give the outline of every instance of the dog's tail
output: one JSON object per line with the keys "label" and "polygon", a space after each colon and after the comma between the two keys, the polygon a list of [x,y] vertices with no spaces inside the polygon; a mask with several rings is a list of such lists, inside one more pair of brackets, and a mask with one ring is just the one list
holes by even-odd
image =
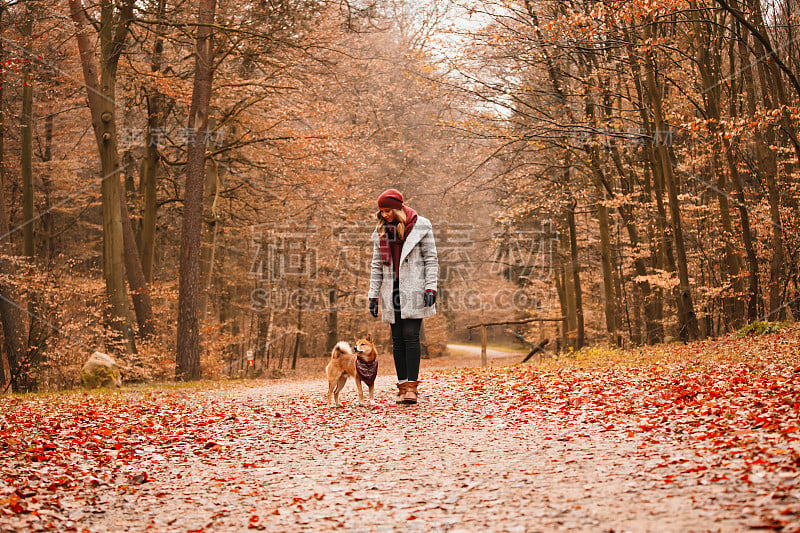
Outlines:
{"label": "dog's tail", "polygon": [[336,344],[332,350],[331,357],[332,359],[336,359],[342,355],[352,355],[352,350],[349,344],[345,341],[341,341]]}

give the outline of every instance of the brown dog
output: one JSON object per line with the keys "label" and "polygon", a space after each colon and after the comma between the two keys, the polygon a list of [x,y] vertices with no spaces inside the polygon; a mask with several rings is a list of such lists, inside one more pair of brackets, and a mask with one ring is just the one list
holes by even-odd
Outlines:
{"label": "brown dog", "polygon": [[326,373],[329,385],[326,403],[330,404],[332,395],[336,406],[341,406],[339,395],[345,384],[349,375],[353,377],[356,383],[360,403],[363,403],[364,398],[362,386],[362,381],[368,385],[370,401],[374,401],[374,382],[377,371],[377,353],[371,336],[369,333],[365,338],[356,340],[353,350],[348,343],[341,341],[332,349],[330,361],[326,367]]}

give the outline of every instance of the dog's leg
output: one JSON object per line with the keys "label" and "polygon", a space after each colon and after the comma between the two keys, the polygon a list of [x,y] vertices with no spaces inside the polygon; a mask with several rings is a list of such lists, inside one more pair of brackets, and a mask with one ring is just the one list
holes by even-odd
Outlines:
{"label": "dog's leg", "polygon": [[336,386],[336,382],[333,382],[329,381],[329,387],[327,395],[327,405],[330,405],[335,386]]}
{"label": "dog's leg", "polygon": [[364,403],[364,397],[363,393],[362,384],[360,377],[357,375],[355,378],[358,394],[359,399],[359,403],[362,404]]}
{"label": "dog's leg", "polygon": [[336,406],[341,406],[339,398],[339,394],[343,388],[346,383],[347,378],[347,374],[342,374],[336,383],[334,393],[335,402]]}
{"label": "dog's leg", "polygon": [[373,386],[369,386],[368,388],[369,392],[369,396],[370,402],[374,403],[374,383]]}

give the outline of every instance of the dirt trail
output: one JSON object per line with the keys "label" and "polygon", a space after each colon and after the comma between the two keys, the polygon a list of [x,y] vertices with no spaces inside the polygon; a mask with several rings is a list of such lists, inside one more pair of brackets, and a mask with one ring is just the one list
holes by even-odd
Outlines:
{"label": "dirt trail", "polygon": [[[516,359],[520,360],[527,354],[521,353],[504,351],[487,348],[487,359]],[[448,344],[448,349],[455,350],[463,354],[475,357],[480,357],[481,353],[481,347],[479,346],[456,344]]]}
{"label": "dirt trail", "polygon": [[654,471],[653,457],[674,458],[692,454],[691,450],[668,444],[648,444],[623,427],[609,429],[601,422],[536,409],[526,412],[512,411],[496,395],[502,391],[473,388],[475,377],[446,373],[423,377],[421,403],[413,407],[394,406],[391,376],[380,376],[376,405],[357,406],[352,381],[345,388],[343,409],[323,406],[325,385],[321,380],[270,382],[254,387],[183,393],[192,406],[187,413],[201,419],[211,411],[230,416],[181,439],[200,438],[192,453],[177,453],[183,444],[171,439],[142,443],[129,473],[146,473],[146,482],[110,485],[93,500],[62,501],[68,525],[95,531],[142,531],[151,526],[157,531],[324,531],[345,528],[355,531],[635,531],[639,532],[744,531],[751,522],[745,510],[759,495],[725,481],[701,484],[690,476],[666,484]]}

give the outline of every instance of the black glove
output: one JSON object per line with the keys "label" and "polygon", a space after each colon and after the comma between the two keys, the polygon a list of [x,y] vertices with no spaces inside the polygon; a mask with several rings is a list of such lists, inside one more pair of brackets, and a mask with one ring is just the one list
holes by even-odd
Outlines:
{"label": "black glove", "polygon": [[433,306],[436,300],[436,292],[431,290],[426,290],[423,297],[424,302],[424,306],[427,307]]}
{"label": "black glove", "polygon": [[377,317],[378,315],[378,299],[370,299],[369,304],[369,310],[373,317]]}

